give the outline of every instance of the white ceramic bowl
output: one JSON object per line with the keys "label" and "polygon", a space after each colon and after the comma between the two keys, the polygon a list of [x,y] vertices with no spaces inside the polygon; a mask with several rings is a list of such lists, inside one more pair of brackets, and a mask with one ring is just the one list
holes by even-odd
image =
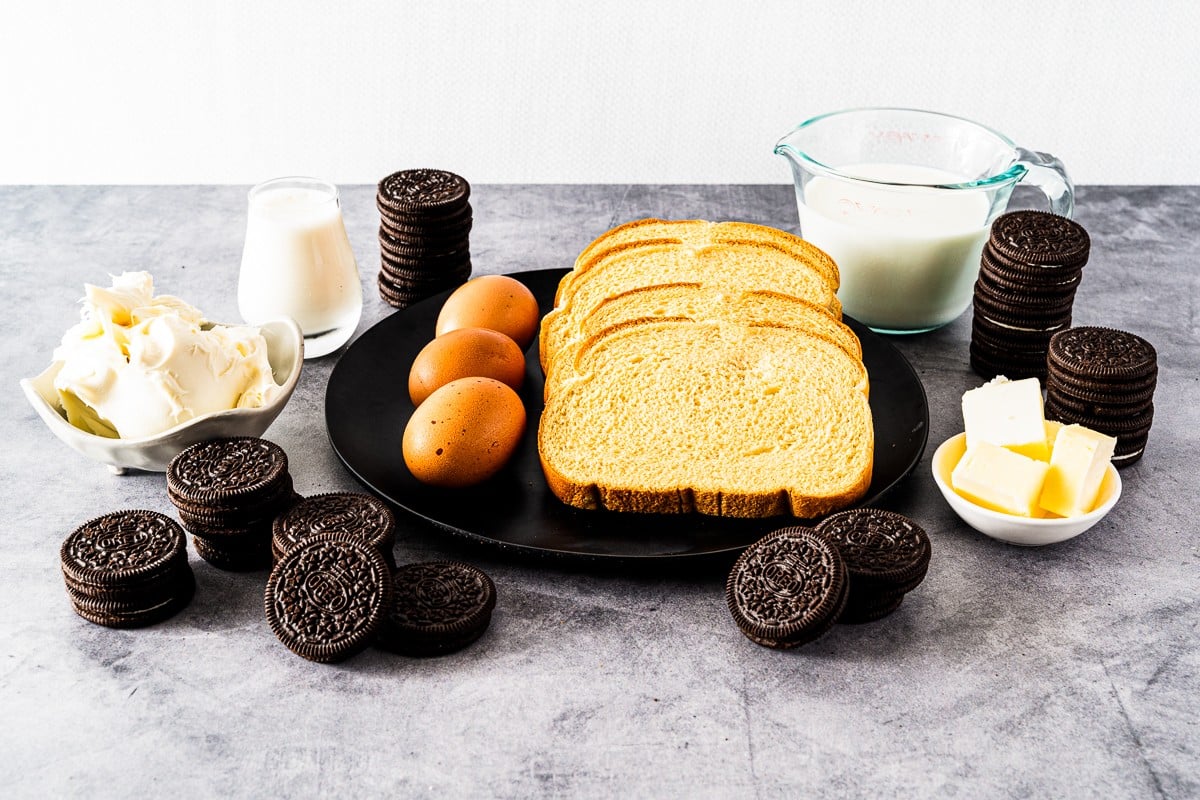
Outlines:
{"label": "white ceramic bowl", "polygon": [[155,436],[136,439],[107,438],[88,433],[71,425],[59,408],[53,382],[62,362],[56,362],[35,378],[21,380],[20,384],[28,400],[53,433],[62,441],[89,458],[107,465],[118,475],[129,468],[151,471],[164,471],[172,458],[191,444],[215,438],[233,436],[261,436],[282,411],[295,389],[303,364],[303,338],[299,325],[289,318],[278,318],[260,326],[267,344],[267,356],[276,382],[282,386],[282,390],[270,405],[259,408],[244,408],[212,413],[195,418]]}
{"label": "white ceramic bowl", "polygon": [[950,474],[965,452],[966,446],[965,432],[949,439],[939,446],[932,458],[932,472],[936,483],[948,503],[961,519],[973,528],[995,539],[1020,546],[1039,546],[1061,542],[1079,535],[1097,524],[1115,505],[1122,493],[1122,482],[1116,469],[1110,462],[1102,481],[1097,505],[1091,512],[1077,517],[1043,519],[1019,517],[990,510],[973,503],[955,492],[950,485]]}

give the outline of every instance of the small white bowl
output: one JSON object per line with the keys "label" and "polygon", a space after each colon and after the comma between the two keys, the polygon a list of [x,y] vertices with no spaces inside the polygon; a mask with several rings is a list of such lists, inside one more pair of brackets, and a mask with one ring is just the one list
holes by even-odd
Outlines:
{"label": "small white bowl", "polygon": [[63,362],[55,362],[36,378],[20,380],[20,385],[30,403],[50,429],[59,439],[89,458],[107,465],[117,475],[130,468],[149,471],[164,471],[172,458],[187,447],[198,442],[221,437],[262,435],[282,411],[295,389],[303,364],[303,337],[298,324],[289,318],[278,318],[259,325],[267,344],[267,356],[276,382],[282,386],[282,390],[271,404],[260,408],[240,408],[199,416],[154,436],[135,439],[107,438],[88,433],[71,425],[59,407],[53,382]]}
{"label": "small white bowl", "polygon": [[966,451],[966,433],[959,433],[939,446],[932,458],[932,473],[938,487],[948,503],[961,519],[973,528],[997,540],[1020,546],[1038,546],[1058,543],[1072,538],[1088,530],[1104,518],[1117,502],[1122,492],[1122,483],[1116,468],[1110,463],[1101,484],[1097,505],[1091,512],[1077,517],[1040,519],[1010,515],[984,508],[966,499],[954,491],[950,483],[951,472]]}

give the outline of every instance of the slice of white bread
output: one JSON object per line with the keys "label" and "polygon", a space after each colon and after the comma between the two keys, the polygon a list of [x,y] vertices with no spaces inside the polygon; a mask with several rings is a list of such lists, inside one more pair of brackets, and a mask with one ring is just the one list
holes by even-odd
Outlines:
{"label": "slice of white bread", "polygon": [[543,319],[539,344],[540,362],[545,370],[553,354],[601,303],[631,290],[652,285],[677,282],[701,283],[709,289],[729,295],[751,290],[763,290],[791,296],[828,310],[836,318],[840,318],[840,306],[836,297],[837,285],[815,260],[799,256],[791,250],[759,242],[739,242],[698,246],[667,243],[651,245],[628,243],[616,249],[603,251],[600,258],[589,261],[586,271],[569,273],[560,284],[556,306]]}
{"label": "slice of white bread", "polygon": [[556,349],[546,366],[546,394],[550,392],[563,365],[573,370],[573,354],[585,341],[606,329],[631,320],[651,318],[677,318],[700,322],[721,322],[751,324],[782,324],[812,331],[834,342],[855,359],[861,359],[861,344],[852,330],[819,306],[791,296],[764,290],[725,293],[700,283],[692,282],[638,287],[605,299],[573,329]]}
{"label": "slice of white bread", "polygon": [[869,486],[873,460],[873,425],[867,398],[865,367],[833,341],[795,327],[663,320],[625,322],[591,337],[575,358],[575,374],[561,376],[541,415],[538,438],[541,461],[550,488],[564,503],[581,508],[653,513],[693,512],[738,517],[762,517],[785,513],[810,518],[847,505],[862,496]]}
{"label": "slice of white bread", "polygon": [[650,218],[632,221],[606,231],[590,243],[578,256],[572,270],[560,285],[556,300],[566,291],[576,276],[587,271],[607,254],[630,246],[647,246],[665,244],[685,244],[696,247],[714,244],[749,244],[756,243],[780,249],[808,262],[824,274],[836,292],[840,279],[837,265],[828,255],[805,240],[779,229],[752,223],[732,221],[716,222],[701,220],[666,220]]}

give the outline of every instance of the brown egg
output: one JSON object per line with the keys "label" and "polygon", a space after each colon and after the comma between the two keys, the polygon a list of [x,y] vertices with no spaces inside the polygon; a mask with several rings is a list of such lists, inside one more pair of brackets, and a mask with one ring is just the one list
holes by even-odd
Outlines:
{"label": "brown egg", "polygon": [[453,488],[473,485],[493,476],[507,463],[519,443],[525,428],[526,416],[521,400],[511,387],[491,378],[469,377],[452,381],[433,391],[412,415],[403,433],[402,452],[406,465],[419,481],[436,486]]}
{"label": "brown egg", "polygon": [[525,363],[523,352],[510,337],[493,330],[482,328],[460,328],[446,333],[430,341],[417,355],[410,370],[408,388],[413,404],[418,406],[434,391],[449,382],[466,377],[484,377],[496,379],[517,391],[524,379]]}
{"label": "brown egg", "polygon": [[539,323],[539,312],[537,302],[531,291],[521,282],[506,276],[488,275],[472,279],[455,290],[445,302],[439,314],[436,325],[436,336],[459,328],[480,327],[498,331],[512,338],[523,351],[532,342]]}

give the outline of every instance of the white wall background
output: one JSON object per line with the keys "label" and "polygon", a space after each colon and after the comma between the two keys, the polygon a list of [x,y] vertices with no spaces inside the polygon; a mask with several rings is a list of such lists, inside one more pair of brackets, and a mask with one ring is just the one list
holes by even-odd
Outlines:
{"label": "white wall background", "polygon": [[926,107],[976,119],[1000,130],[1026,147],[1053,152],[1066,162],[1077,183],[1200,183],[1197,88],[1200,84],[1200,2],[1193,0],[1024,0],[977,2],[942,0],[739,0],[608,0],[601,2],[498,0],[491,2],[165,0],[5,0],[0,28],[0,183],[249,183],[280,174],[315,174],[339,183],[373,182],[395,169],[417,166],[447,167],[475,182],[786,182],[790,175],[771,145],[797,122],[824,111],[867,104]]}

